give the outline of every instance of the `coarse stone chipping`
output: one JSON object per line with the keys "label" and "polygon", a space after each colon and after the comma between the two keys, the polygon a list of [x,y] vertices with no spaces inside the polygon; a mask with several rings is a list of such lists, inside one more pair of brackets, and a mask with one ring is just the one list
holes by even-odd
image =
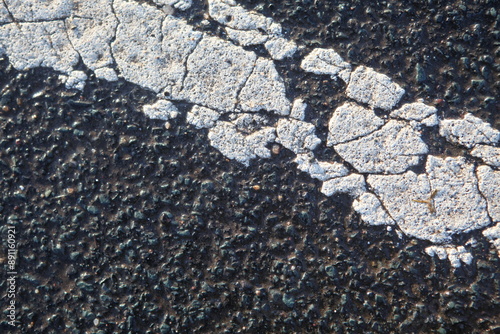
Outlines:
{"label": "coarse stone chipping", "polygon": [[335,110],[329,122],[328,146],[332,146],[341,143],[347,142],[369,134],[381,128],[385,123],[383,119],[377,116],[372,109],[368,109],[352,102],[346,102]]}
{"label": "coarse stone chipping", "polygon": [[340,76],[344,81],[348,82],[351,70],[351,65],[343,60],[341,56],[332,49],[316,48],[304,58],[300,66],[304,71],[313,73],[330,75],[334,79]]}
{"label": "coarse stone chipping", "polygon": [[486,199],[487,203],[488,212],[491,218],[495,222],[500,222],[500,171],[496,171],[488,166],[479,166],[476,171],[478,179],[479,189],[481,193]]}
{"label": "coarse stone chipping", "polygon": [[[63,21],[54,21],[52,22],[16,23],[12,23],[0,26],[0,54],[6,53],[9,57],[10,63],[18,70],[26,70],[37,67],[48,67],[68,75],[73,71],[73,67],[78,63],[79,57],[78,53],[74,50],[68,38]],[[50,34],[50,39],[46,37]]]}
{"label": "coarse stone chipping", "polygon": [[485,122],[469,113],[466,113],[463,119],[449,119],[441,120],[439,132],[441,136],[445,137],[448,141],[466,146],[467,148],[471,148],[478,144],[494,144],[500,141],[500,132],[492,127],[489,123]]}
{"label": "coarse stone chipping", "polygon": [[464,233],[487,226],[490,222],[486,206],[486,202],[479,192],[473,164],[468,164],[463,157],[442,159],[429,155],[426,166],[426,174],[418,175],[411,171],[398,175],[369,175],[367,181],[381,200],[391,216],[405,234],[421,239],[425,239],[435,243],[445,243],[451,241],[451,236],[458,233]]}
{"label": "coarse stone chipping", "polygon": [[292,119],[280,119],[277,124],[277,130],[276,128],[277,136],[276,141],[296,154],[302,153],[306,153],[315,149],[322,141],[315,135],[315,128],[313,124]]}
{"label": "coarse stone chipping", "polygon": [[[218,22],[230,28],[238,30],[246,30],[263,31],[269,34],[273,32],[271,28],[272,24],[276,25],[272,19],[256,12],[250,11],[247,10],[232,0],[208,0],[209,10],[209,15]],[[279,32],[282,30],[279,26]]]}
{"label": "coarse stone chipping", "polygon": [[486,229],[482,232],[483,236],[487,238],[496,248],[498,252],[499,257],[500,255],[500,223],[497,223],[497,224],[491,227]]}
{"label": "coarse stone chipping", "polygon": [[345,176],[349,174],[349,170],[341,163],[333,163],[321,161],[317,160],[312,153],[305,153],[303,154],[298,154],[294,160],[297,164],[298,169],[309,174],[312,177],[317,179],[321,181],[326,181],[330,179]]}
{"label": "coarse stone chipping", "polygon": [[272,59],[277,60],[282,60],[286,58],[289,58],[293,56],[297,50],[297,46],[294,42],[278,36],[272,36],[264,45]]}
{"label": "coarse stone chipping", "polygon": [[148,88],[155,92],[159,92],[164,89],[171,99],[183,99],[179,94],[186,72],[185,63],[189,55],[193,50],[202,36],[201,32],[194,31],[185,21],[166,14],[152,6],[119,0],[115,0],[113,5],[119,21],[115,40],[112,44],[112,50],[121,73],[126,80]]}
{"label": "coarse stone chipping", "polygon": [[347,96],[359,102],[368,104],[371,108],[380,108],[384,110],[390,110],[397,104],[405,92],[400,86],[392,82],[388,76],[376,72],[372,69],[364,66],[359,66],[351,73],[349,83],[346,90]]}
{"label": "coarse stone chipping", "polygon": [[74,5],[72,0],[53,0],[49,1],[33,0],[3,0],[4,3],[14,18],[16,22],[45,21],[49,21],[59,19],[64,19],[70,15]]}
{"label": "coarse stone chipping", "polygon": [[152,119],[158,119],[167,121],[167,120],[175,118],[179,115],[178,109],[176,107],[172,102],[163,99],[159,99],[154,103],[150,105],[146,105],[143,107],[143,111],[146,116]]}
{"label": "coarse stone chipping", "polygon": [[431,257],[437,255],[440,260],[444,260],[448,258],[452,267],[456,268],[461,267],[462,262],[469,265],[471,264],[473,259],[472,254],[465,249],[465,247],[461,246],[456,247],[454,246],[430,246],[425,248],[425,252]]}
{"label": "coarse stone chipping", "polygon": [[361,195],[366,192],[366,184],[365,179],[363,175],[353,173],[347,176],[330,179],[326,181],[322,184],[321,192],[327,196],[331,196],[335,194],[343,193],[351,195],[353,198],[357,198]]}
{"label": "coarse stone chipping", "polygon": [[216,111],[212,109],[196,105],[194,105],[191,110],[191,111],[187,113],[186,119],[187,123],[194,125],[197,129],[206,128],[212,128],[216,123],[219,118],[220,114]]}
{"label": "coarse stone chipping", "polygon": [[416,102],[412,103],[405,104],[400,108],[391,112],[390,117],[403,119],[410,121],[416,121],[421,123],[427,126],[434,126],[440,124],[437,115],[437,110],[435,107],[429,106],[421,102]]}
{"label": "coarse stone chipping", "polygon": [[181,94],[187,101],[222,111],[231,112],[236,107],[238,93],[245,83],[250,75],[254,67],[257,58],[255,53],[247,51],[228,42],[215,37],[204,37],[199,43],[188,59],[187,66],[187,74]]}
{"label": "coarse stone chipping", "polygon": [[192,0],[153,0],[154,3],[160,6],[163,6],[168,5],[183,11],[189,9],[192,5]]}
{"label": "coarse stone chipping", "polygon": [[72,89],[83,90],[85,86],[87,78],[87,75],[82,71],[72,71],[65,81],[65,87],[69,89]]}
{"label": "coarse stone chipping", "polygon": [[365,192],[360,196],[353,201],[353,208],[360,216],[362,220],[366,223],[370,225],[394,225],[395,223],[393,219],[388,215],[387,211],[383,208],[382,204],[378,198],[374,194],[369,192]]}
{"label": "coarse stone chipping", "polygon": [[244,46],[257,45],[264,44],[269,38],[269,36],[258,31],[250,30],[238,30],[226,27],[225,30],[229,39],[234,42],[235,42],[239,45]]}
{"label": "coarse stone chipping", "polygon": [[472,151],[471,150],[471,155],[478,158],[482,159],[486,164],[496,167],[500,167],[500,147],[495,147],[487,145],[476,145]]}
{"label": "coarse stone chipping", "polygon": [[115,35],[115,32],[118,22],[112,10],[112,0],[99,0],[93,1],[81,0],[74,2],[75,7],[70,17],[65,20],[67,33],[72,45],[79,54],[87,67],[94,71],[100,68],[111,66],[114,62],[111,52],[110,44]]}
{"label": "coarse stone chipping", "polygon": [[234,159],[243,164],[248,166],[251,159],[258,157],[256,156],[267,158],[271,156],[270,150],[266,148],[266,145],[274,141],[276,137],[274,128],[268,127],[262,129],[250,135],[246,136],[237,130],[235,125],[229,122],[219,121],[215,126],[209,130],[208,137],[213,147],[214,147],[227,157],[231,159]]}
{"label": "coarse stone chipping", "polygon": [[419,133],[414,130],[411,126],[402,121],[391,120],[378,130],[368,135],[349,142],[336,145],[334,147],[338,154],[345,160],[351,164],[359,173],[389,173],[393,174],[404,173],[409,167],[419,164],[420,156],[428,153],[427,145],[421,140]]}
{"label": "coarse stone chipping", "polygon": [[239,104],[242,110],[255,112],[261,110],[272,111],[279,115],[288,115],[290,112],[291,104],[286,95],[285,86],[283,80],[277,71],[272,61],[264,58],[258,58],[252,73],[246,82],[239,95]]}
{"label": "coarse stone chipping", "polygon": [[297,120],[303,121],[305,118],[305,112],[307,108],[307,104],[300,98],[294,100],[292,106],[291,111],[289,116]]}
{"label": "coarse stone chipping", "polygon": [[[354,197],[353,208],[367,224],[398,224],[407,235],[440,243],[449,243],[452,235],[486,227],[500,219],[500,172],[488,166],[475,167],[463,158],[446,158],[428,157],[424,175],[406,171],[418,163],[428,151],[417,130],[421,125],[430,126],[440,125],[439,133],[449,141],[472,149],[471,155],[494,167],[500,167],[500,132],[486,122],[469,114],[458,120],[439,120],[435,108],[420,102],[406,104],[389,114],[397,120],[384,121],[371,110],[350,102],[335,110],[329,124],[328,144],[333,146],[342,158],[361,173],[404,173],[399,175],[369,175],[368,180],[375,193],[367,191],[363,174],[350,174],[345,165],[317,160],[311,151],[320,144],[313,124],[304,122],[306,105],[301,99],[295,100],[292,107],[285,93],[285,86],[272,61],[293,56],[297,49],[296,43],[283,37],[281,25],[261,14],[245,9],[232,0],[208,0],[210,15],[222,25],[231,41],[243,46],[263,44],[272,59],[257,58],[256,54],[216,37],[212,37],[195,30],[183,19],[172,16],[175,8],[185,10],[192,5],[192,0],[152,0],[158,7],[149,5],[144,1],[106,0],[87,1],[81,0],[5,0],[0,3],[0,54],[6,54],[14,67],[20,71],[43,66],[59,71],[67,88],[83,90],[88,75],[75,68],[80,61],[100,78],[111,81],[118,81],[118,73],[126,80],[158,93],[165,93],[168,99],[195,103],[186,120],[198,128],[209,128],[209,141],[225,155],[248,166],[252,158],[269,158],[272,152],[265,146],[276,141],[297,154],[295,160],[300,170],[323,182],[322,192],[330,196],[336,193],[347,193]],[[301,66],[305,71],[339,77],[347,83],[346,96],[372,108],[392,110],[405,92],[386,76],[364,66],[354,69],[331,49],[315,49],[302,61]],[[143,109],[148,117],[166,120],[178,116],[178,111],[171,102],[161,99]],[[428,253],[446,255],[455,267],[461,262],[470,263],[472,256],[463,248],[446,245],[430,249]],[[498,224],[482,232],[496,247],[500,246],[500,228]],[[275,128],[267,126],[276,120],[266,112],[291,117],[279,119]],[[224,113],[232,122],[219,121],[219,116]]]}

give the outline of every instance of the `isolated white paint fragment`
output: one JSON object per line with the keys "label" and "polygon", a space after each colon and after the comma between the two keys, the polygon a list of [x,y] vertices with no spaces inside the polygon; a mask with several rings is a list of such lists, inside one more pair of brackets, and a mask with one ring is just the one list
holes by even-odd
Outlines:
{"label": "isolated white paint fragment", "polygon": [[362,220],[368,224],[373,225],[394,225],[395,223],[393,219],[388,215],[387,211],[383,208],[382,204],[378,198],[374,194],[370,192],[365,192],[360,196],[353,201],[353,209],[360,215]]}
{"label": "isolated white paint fragment", "polygon": [[405,104],[400,108],[391,112],[390,117],[394,118],[398,118],[410,121],[417,121],[427,126],[434,126],[438,124],[437,111],[436,107],[429,106],[421,102],[411,103]]}
{"label": "isolated white paint fragment", "polygon": [[495,147],[487,145],[476,145],[472,151],[471,150],[471,155],[475,157],[480,158],[487,164],[496,167],[500,167],[500,147]]}
{"label": "isolated white paint fragment", "polygon": [[5,0],[4,2],[15,20],[19,22],[40,21],[48,21],[65,18],[69,16],[73,8],[73,1],[69,0],[53,0],[49,1],[33,0]]}
{"label": "isolated white paint fragment", "polygon": [[469,113],[466,113],[463,119],[449,119],[441,120],[439,132],[441,136],[445,137],[448,141],[466,146],[467,148],[471,148],[478,144],[494,144],[500,141],[500,132],[492,127],[489,123],[485,122]]}
{"label": "isolated white paint fragment", "polygon": [[349,174],[349,170],[342,164],[338,163],[333,163],[321,161],[321,162],[316,159],[312,153],[304,153],[302,154],[298,154],[294,160],[297,164],[298,169],[309,174],[312,177],[317,179],[321,181],[325,181],[334,178],[345,176]]}
{"label": "isolated white paint fragment", "polygon": [[402,121],[391,120],[378,130],[368,135],[346,143],[335,145],[334,148],[341,157],[352,165],[359,173],[391,173],[395,174],[404,172],[410,167],[418,164],[421,156],[428,153],[428,149],[425,143],[421,140],[420,135],[413,128]]}
{"label": "isolated white paint fragment", "polygon": [[159,99],[154,104],[148,105],[143,106],[143,111],[146,116],[152,119],[169,120],[177,117],[179,113],[175,105],[171,102],[163,99]]}
{"label": "isolated white paint fragment", "polygon": [[385,123],[383,119],[377,116],[372,109],[368,109],[352,102],[347,102],[335,110],[329,122],[328,146],[330,146],[350,141],[369,134],[381,128]]}
{"label": "isolated white paint fragment", "polygon": [[242,46],[246,46],[263,44],[268,40],[269,36],[258,31],[250,30],[238,30],[226,27],[225,30],[229,39],[233,41]]}
{"label": "isolated white paint fragment", "polygon": [[261,110],[272,111],[279,115],[288,115],[290,112],[291,104],[286,95],[286,91],[283,79],[282,79],[271,60],[263,58],[258,58],[255,64],[253,71],[249,77],[239,95],[239,103],[243,111],[251,111],[255,112]]}
{"label": "isolated white paint fragment", "polygon": [[484,227],[491,223],[487,212],[486,202],[478,190],[478,183],[474,173],[474,165],[467,163],[463,157],[442,159],[429,155],[426,166],[426,174],[418,175],[411,171],[398,175],[368,175],[368,182],[382,201],[392,217],[405,234],[436,243],[442,243],[451,242],[451,235],[467,232]]}
{"label": "isolated white paint fragment", "polygon": [[430,246],[425,248],[425,252],[431,257],[437,255],[440,260],[444,260],[448,258],[452,267],[456,268],[460,267],[462,262],[469,265],[472,263],[473,258],[471,253],[469,252],[462,246],[454,247],[456,246]]}
{"label": "isolated white paint fragment", "polygon": [[488,166],[478,166],[476,173],[477,173],[479,189],[481,193],[485,198],[487,202],[487,206],[489,215],[494,222],[500,222],[500,171],[496,171]]}
{"label": "isolated white paint fragment", "polygon": [[246,136],[239,132],[234,124],[229,122],[219,121],[215,126],[209,130],[208,137],[212,145],[228,158],[234,159],[247,166],[249,165],[250,160],[258,156],[266,158],[271,156],[270,152],[265,146],[269,143],[275,140],[275,128],[264,128],[250,135]]}
{"label": "isolated white paint fragment", "polygon": [[260,30],[270,33],[269,29],[274,20],[256,12],[246,10],[246,9],[239,5],[235,1],[229,0],[208,0],[209,8],[209,15],[215,20],[220,23],[233,29],[242,30],[253,30],[257,31]]}
{"label": "isolated white paint fragment", "polygon": [[82,71],[72,71],[67,78],[65,82],[65,87],[68,89],[72,89],[83,90],[85,86],[87,78],[87,75]]}
{"label": "isolated white paint fragment", "polygon": [[112,0],[98,0],[94,1],[80,0],[74,2],[74,9],[70,16],[65,21],[68,36],[72,45],[79,54],[87,67],[94,71],[100,68],[111,66],[114,62],[111,52],[110,44],[115,35],[115,32],[118,22],[112,10]]}
{"label": "isolated white paint fragment", "polygon": [[316,48],[304,58],[301,64],[301,68],[307,72],[311,72],[317,74],[323,74],[330,75],[333,79],[337,78],[342,71],[342,79],[347,82],[351,71],[351,65],[343,60],[341,56],[332,49]]}
{"label": "isolated white paint fragment", "polygon": [[293,100],[292,108],[289,116],[297,120],[303,121],[305,118],[305,112],[307,108],[307,104],[300,98]]}
{"label": "isolated white paint fragment", "polygon": [[497,223],[497,224],[489,228],[485,229],[482,233],[484,237],[486,237],[497,249],[499,257],[500,255],[500,223]]}
{"label": "isolated white paint fragment", "polygon": [[237,102],[237,94],[246,82],[252,71],[257,57],[255,53],[247,51],[228,42],[215,37],[204,37],[199,43],[193,52],[189,57],[187,64],[187,74],[181,94],[187,101],[222,111],[229,112],[233,111]]}
{"label": "isolated white paint fragment", "polygon": [[[10,63],[18,70],[26,70],[37,67],[48,67],[68,75],[73,71],[73,67],[77,64],[79,57],[77,53],[73,48],[67,36],[63,21],[55,21],[53,22],[19,23],[12,23],[0,26],[0,47],[9,57]],[[50,39],[46,38],[50,34]]]}
{"label": "isolated white paint fragment", "polygon": [[212,109],[196,105],[194,105],[191,110],[187,113],[186,120],[188,124],[193,124],[197,129],[206,128],[210,128],[214,126],[220,115],[218,112]]}
{"label": "isolated white paint fragment", "polygon": [[105,67],[104,68],[100,68],[95,70],[94,73],[97,78],[106,80],[111,82],[116,81],[118,80],[118,76],[114,69],[109,68]]}
{"label": "isolated white paint fragment", "polygon": [[292,119],[280,119],[277,124],[277,137],[276,141],[296,154],[309,152],[315,149],[322,141],[315,135],[315,128],[313,124]]}
{"label": "isolated white paint fragment", "polygon": [[366,103],[373,108],[380,108],[384,110],[390,110],[399,102],[405,91],[398,85],[392,82],[388,76],[376,72],[372,69],[364,66],[358,66],[351,74],[349,83],[346,90],[347,96],[361,103]]}
{"label": "isolated white paint fragment", "polygon": [[353,173],[347,176],[335,178],[325,181],[322,185],[321,192],[327,196],[331,196],[335,194],[342,193],[348,194],[355,198],[359,197],[361,195],[366,192],[366,184],[365,179],[363,175]]}
{"label": "isolated white paint fragment", "polygon": [[297,45],[292,41],[286,39],[282,37],[271,37],[264,45],[272,59],[277,60],[282,60],[286,58],[292,57],[297,50]]}

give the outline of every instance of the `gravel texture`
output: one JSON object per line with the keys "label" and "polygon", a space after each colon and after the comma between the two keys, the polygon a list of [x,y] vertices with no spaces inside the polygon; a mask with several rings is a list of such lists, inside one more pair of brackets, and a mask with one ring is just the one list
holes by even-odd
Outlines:
{"label": "gravel texture", "polygon": [[[476,230],[463,237],[476,239],[469,247],[475,260],[456,269],[448,262],[422,255],[430,243],[402,237],[396,227],[361,225],[348,196],[323,197],[320,182],[297,170],[293,154],[285,150],[274,150],[270,159],[246,168],[227,159],[208,144],[206,131],[184,123],[191,105],[175,103],[180,115],[164,126],[162,121],[147,119],[141,108],[155,102],[155,95],[123,80],[111,83],[98,80],[91,74],[83,92],[67,89],[54,71],[39,69],[17,72],[4,59],[0,65],[0,107],[0,212],[2,224],[11,223],[19,229],[18,333],[212,333],[305,333],[389,333],[394,332],[483,333],[500,331],[499,264],[497,250]],[[409,83],[404,103],[420,97],[435,102],[440,116],[460,116],[465,110],[499,128],[500,118],[495,108],[498,94],[498,13],[493,15],[494,1],[485,1],[466,10],[461,2],[414,2],[402,4],[378,1],[372,3],[312,1],[240,1],[248,8],[254,8],[282,24],[285,35],[308,46],[332,47],[352,65],[365,65],[400,82]],[[306,120],[321,130],[316,134],[326,143],[330,108],[344,103],[342,81],[293,69],[284,73],[284,63],[277,67],[287,87],[295,87],[294,96],[304,96],[314,113],[306,113]],[[192,24],[201,24],[206,7],[196,4],[185,14]],[[434,154],[461,152],[460,147],[442,142],[428,149]],[[331,161],[331,149],[321,144],[314,150],[319,161]],[[445,250],[462,261],[468,257],[457,248]],[[486,234],[488,238],[499,239],[493,226]],[[0,331],[12,331],[2,318]],[[5,279],[0,284],[5,291]]]}

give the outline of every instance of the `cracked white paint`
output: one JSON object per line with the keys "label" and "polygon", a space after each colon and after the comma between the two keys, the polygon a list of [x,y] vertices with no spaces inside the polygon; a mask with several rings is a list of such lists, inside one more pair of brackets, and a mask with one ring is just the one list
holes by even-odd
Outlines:
{"label": "cracked white paint", "polygon": [[312,177],[317,179],[321,181],[325,181],[334,178],[345,176],[349,174],[349,170],[341,163],[334,163],[319,161],[315,158],[313,154],[309,152],[309,153],[298,154],[294,160],[297,164],[297,168],[302,171],[308,173]]}
{"label": "cracked white paint", "polygon": [[336,145],[334,147],[338,154],[345,160],[351,164],[359,173],[385,173],[396,174],[404,172],[409,168],[418,164],[422,156],[428,153],[427,145],[423,142],[419,134],[410,126],[404,122],[391,120],[378,130],[358,139]]}
{"label": "cracked white paint", "polygon": [[496,222],[500,222],[500,171],[494,171],[491,167],[487,166],[479,166],[477,169],[477,174],[479,182],[479,189],[487,202],[489,214],[492,220]]}
{"label": "cracked white paint", "polygon": [[410,103],[404,105],[400,108],[391,112],[390,116],[394,118],[398,118],[403,119],[409,121],[415,121],[427,126],[433,126],[438,125],[437,109],[434,107],[426,105],[420,101],[415,103]]}
{"label": "cracked white paint", "polygon": [[172,119],[177,117],[179,113],[175,105],[171,102],[167,100],[159,99],[155,103],[150,105],[146,105],[142,108],[145,115],[152,119],[158,119],[168,121],[166,120]]}
{"label": "cracked white paint", "polygon": [[348,194],[356,198],[366,192],[366,184],[365,179],[363,175],[353,173],[347,176],[335,178],[330,179],[324,182],[320,191],[327,196],[331,196],[335,194],[342,193]]}
{"label": "cracked white paint", "polygon": [[373,193],[369,192],[365,192],[354,200],[353,204],[353,208],[361,217],[365,222],[371,225],[391,225],[395,224],[394,220],[390,217],[386,210],[383,207],[381,202]]}
{"label": "cracked white paint", "polygon": [[219,119],[220,115],[218,112],[212,109],[195,105],[194,105],[190,112],[187,113],[186,119],[187,123],[194,125],[197,129],[206,128],[212,128],[215,124],[218,119]]}
{"label": "cracked white paint", "polygon": [[500,167],[500,147],[495,147],[487,145],[476,145],[472,151],[471,150],[471,155],[478,158],[481,158],[485,163],[494,167]]}
{"label": "cracked white paint", "polygon": [[398,85],[392,82],[388,76],[376,72],[372,69],[364,66],[359,66],[351,73],[349,82],[346,91],[347,96],[359,102],[368,104],[371,108],[380,108],[386,110],[390,110],[399,102],[405,91]]}
{"label": "cracked white paint", "polygon": [[332,49],[316,48],[304,58],[301,64],[301,68],[305,71],[317,74],[323,74],[330,75],[334,80],[338,76],[342,78],[346,82],[348,82],[351,70],[351,65],[343,60],[340,55],[333,50]]}
{"label": "cracked white paint", "polygon": [[456,119],[442,120],[440,123],[440,135],[444,137],[449,141],[463,145],[468,148],[472,148],[477,144],[497,144],[500,140],[500,131],[493,128],[487,123],[469,113],[466,113],[463,119]]}
{"label": "cracked white paint", "polygon": [[290,113],[291,103],[286,97],[286,92],[283,80],[279,75],[272,61],[264,58],[258,58],[255,64],[253,71],[249,77],[239,95],[239,103],[243,111],[256,111],[263,110],[272,111],[279,115],[287,115]]}
{"label": "cracked white paint", "polygon": [[385,124],[384,120],[376,115],[372,109],[367,109],[355,103],[347,102],[334,111],[329,123],[328,145],[331,146],[350,141],[366,135],[370,134],[379,129]]}
{"label": "cracked white paint", "polygon": [[277,132],[277,137],[276,141],[296,154],[309,152],[315,149],[322,141],[315,135],[315,127],[310,123],[293,119],[280,119],[277,124],[276,130]]}
{"label": "cracked white paint", "polygon": [[[121,78],[157,93],[162,98],[142,110],[148,117],[166,120],[181,114],[171,101],[181,101],[194,104],[186,116],[186,121],[199,129],[207,128],[210,144],[227,157],[248,166],[252,159],[271,157],[269,146],[277,142],[294,153],[298,169],[323,182],[321,190],[327,197],[344,192],[353,197],[353,208],[368,225],[394,225],[407,235],[439,244],[426,248],[427,253],[449,259],[453,267],[472,262],[471,254],[463,246],[451,245],[452,236],[479,229],[500,250],[500,180],[500,147],[500,132],[487,123],[467,113],[462,119],[439,120],[436,109],[421,102],[407,103],[395,110],[405,90],[385,75],[361,65],[354,69],[333,50],[321,48],[310,50],[299,66],[305,71],[340,78],[345,82],[345,93],[350,102],[331,106],[327,143],[345,162],[319,161],[313,152],[321,143],[314,121],[306,122],[307,96],[294,96],[277,70],[280,61],[295,62],[294,55],[299,48],[295,41],[287,39],[280,24],[261,14],[246,9],[233,0],[208,0],[208,19],[218,22],[225,31],[228,40],[199,31],[181,18],[173,16],[176,10],[185,10],[192,5],[192,0],[152,0],[158,7],[132,0],[58,0],[46,1],[24,0],[5,0],[0,3],[0,54],[8,56],[11,64],[20,71],[38,67],[48,67],[58,71],[68,88],[82,90],[91,71],[100,79],[115,81]],[[475,168],[473,163],[462,157],[451,158],[431,156],[420,132],[422,125],[435,132],[438,124],[440,135],[450,142],[470,149],[470,154],[489,165]],[[270,57],[260,57],[240,46],[263,45]],[[88,71],[76,67],[81,61]],[[411,171],[414,166],[421,170],[420,174]]]}

